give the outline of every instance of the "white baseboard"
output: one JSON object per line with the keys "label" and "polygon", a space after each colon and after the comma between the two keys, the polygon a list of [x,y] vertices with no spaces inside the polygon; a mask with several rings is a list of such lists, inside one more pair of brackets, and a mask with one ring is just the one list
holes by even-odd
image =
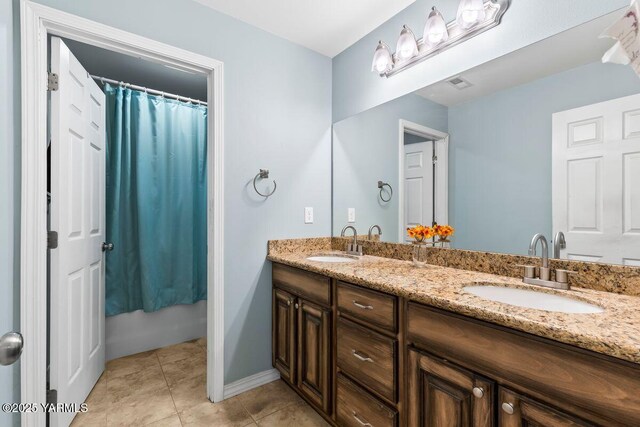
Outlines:
{"label": "white baseboard", "polygon": [[275,369],[269,369],[233,382],[224,386],[224,399],[227,399],[265,384],[278,380],[280,376],[279,372]]}

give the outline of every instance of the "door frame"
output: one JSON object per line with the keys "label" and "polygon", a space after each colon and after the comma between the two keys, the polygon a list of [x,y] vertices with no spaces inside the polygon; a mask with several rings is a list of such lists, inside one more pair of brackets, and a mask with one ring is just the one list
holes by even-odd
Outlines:
{"label": "door frame", "polygon": [[436,218],[441,218],[442,223],[448,223],[448,170],[449,134],[403,119],[399,119],[399,143],[398,147],[399,151],[399,179],[398,183],[399,223],[399,231],[398,238],[400,243],[404,243],[404,236],[406,232],[404,228],[404,200],[405,196],[404,191],[404,136],[405,132],[417,136],[433,139],[437,158],[438,160],[435,165],[435,177],[434,188],[436,204]]}
{"label": "door frame", "polygon": [[[21,402],[41,403],[46,401],[47,317],[47,218],[46,214],[47,172],[47,103],[48,35],[60,36],[117,52],[138,57],[184,70],[206,75],[209,113],[207,144],[207,181],[208,185],[207,202],[207,262],[208,266],[207,285],[208,292],[207,317],[207,393],[210,400],[217,402],[224,399],[224,302],[223,209],[224,191],[223,148],[224,144],[223,95],[223,62],[216,60],[26,0],[20,1],[21,38],[21,114],[22,150],[21,176],[20,327],[25,341],[21,364]],[[23,427],[40,426],[45,424],[46,414],[40,411],[32,414],[23,413],[21,419]]]}

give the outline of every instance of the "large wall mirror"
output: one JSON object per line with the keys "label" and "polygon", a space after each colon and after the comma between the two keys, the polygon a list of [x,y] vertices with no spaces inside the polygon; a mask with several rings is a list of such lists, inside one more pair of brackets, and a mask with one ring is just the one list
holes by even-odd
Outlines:
{"label": "large wall mirror", "polygon": [[355,226],[361,236],[375,223],[382,228],[381,241],[407,242],[406,228],[417,224],[448,223],[456,229],[450,243],[453,248],[526,255],[533,234],[542,233],[551,241],[561,231],[567,240],[557,257],[579,260],[640,266],[640,79],[629,66],[601,63],[602,56],[613,44],[612,40],[598,37],[620,15],[614,12],[520,50],[333,124],[333,235],[338,237],[346,224]]}

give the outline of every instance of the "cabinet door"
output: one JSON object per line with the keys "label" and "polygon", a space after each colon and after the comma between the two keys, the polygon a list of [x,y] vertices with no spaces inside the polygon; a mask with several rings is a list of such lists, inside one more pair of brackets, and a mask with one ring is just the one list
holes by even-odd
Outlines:
{"label": "cabinet door", "polygon": [[469,427],[488,427],[493,425],[494,387],[493,383],[467,370],[413,349],[409,349],[408,355],[407,404],[409,426]]}
{"label": "cabinet door", "polygon": [[298,309],[298,389],[303,393],[323,411],[328,414],[330,413],[330,341],[331,337],[330,320],[330,311],[304,300],[300,299]]}
{"label": "cabinet door", "polygon": [[563,427],[591,426],[593,425],[567,414],[551,408],[541,403],[520,395],[507,389],[501,387],[499,390],[499,427],[544,427],[548,426]]}
{"label": "cabinet door", "polygon": [[273,289],[272,314],[272,362],[274,367],[279,370],[282,378],[289,383],[295,383],[296,347],[296,329],[295,300],[294,296],[280,289]]}

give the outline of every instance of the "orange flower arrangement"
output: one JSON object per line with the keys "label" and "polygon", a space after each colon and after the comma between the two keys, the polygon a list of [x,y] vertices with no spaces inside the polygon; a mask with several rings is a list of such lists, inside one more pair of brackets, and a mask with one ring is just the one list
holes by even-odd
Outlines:
{"label": "orange flower arrangement", "polygon": [[449,225],[443,225],[436,224],[433,226],[434,234],[438,236],[439,236],[440,240],[445,241],[449,239],[447,238],[451,236],[455,233],[455,229]]}
{"label": "orange flower arrangement", "polygon": [[418,242],[422,242],[426,239],[430,239],[436,235],[433,228],[426,226],[420,225],[411,228],[407,228],[407,233],[409,237],[414,238]]}

